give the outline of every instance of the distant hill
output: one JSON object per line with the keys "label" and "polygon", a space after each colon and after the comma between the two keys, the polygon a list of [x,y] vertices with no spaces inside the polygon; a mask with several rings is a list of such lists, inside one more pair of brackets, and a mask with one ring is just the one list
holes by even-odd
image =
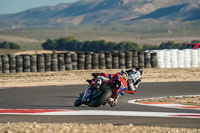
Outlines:
{"label": "distant hill", "polygon": [[200,20],[200,0],[84,0],[76,2],[67,4],[68,3],[64,3],[54,6],[40,7],[27,10],[14,14],[10,14],[0,15],[0,28],[10,28],[15,29],[19,28],[50,27],[62,27],[68,25],[94,24],[102,24],[119,23],[121,24],[132,23],[140,21],[147,22],[150,20],[154,22],[177,21],[187,21]]}

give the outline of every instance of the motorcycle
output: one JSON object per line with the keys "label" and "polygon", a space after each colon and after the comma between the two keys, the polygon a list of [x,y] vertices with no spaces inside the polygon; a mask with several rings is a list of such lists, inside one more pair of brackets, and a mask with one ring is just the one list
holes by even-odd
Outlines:
{"label": "motorcycle", "polygon": [[[75,100],[74,105],[75,106],[77,107],[83,104],[87,105],[91,107],[98,107],[102,105],[104,106],[105,104],[110,102],[109,99],[110,98],[115,98],[116,95],[119,90],[120,86],[120,81],[119,81],[115,79],[104,80],[103,78],[98,76],[95,80],[95,81],[90,80],[90,84],[89,85],[83,93],[81,93],[79,97]],[[87,98],[86,100],[83,98]]]}

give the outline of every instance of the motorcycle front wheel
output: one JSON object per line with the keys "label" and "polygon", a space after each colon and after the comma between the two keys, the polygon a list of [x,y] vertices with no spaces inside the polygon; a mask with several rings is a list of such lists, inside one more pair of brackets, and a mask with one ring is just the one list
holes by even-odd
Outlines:
{"label": "motorcycle front wheel", "polygon": [[110,98],[112,94],[112,91],[110,87],[106,87],[106,90],[105,88],[101,95],[91,100],[90,104],[89,105],[89,106],[94,107],[98,107],[105,104],[107,102],[108,98]]}

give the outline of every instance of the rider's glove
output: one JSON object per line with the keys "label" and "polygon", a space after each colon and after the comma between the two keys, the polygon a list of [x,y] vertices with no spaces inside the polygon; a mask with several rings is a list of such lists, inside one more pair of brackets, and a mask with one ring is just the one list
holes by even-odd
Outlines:
{"label": "rider's glove", "polygon": [[86,80],[90,85],[92,82],[92,80]]}
{"label": "rider's glove", "polygon": [[97,76],[97,74],[96,73],[92,73],[92,75],[95,79]]}

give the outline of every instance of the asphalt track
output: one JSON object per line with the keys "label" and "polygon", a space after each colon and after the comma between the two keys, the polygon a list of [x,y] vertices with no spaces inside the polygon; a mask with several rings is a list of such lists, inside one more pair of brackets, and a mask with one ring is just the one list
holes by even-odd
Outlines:
{"label": "asphalt track", "polygon": [[[128,103],[128,101],[134,99],[147,98],[168,96],[191,95],[200,95],[200,82],[161,82],[157,83],[142,83],[138,89],[136,94],[126,94],[121,97],[116,107],[111,108],[108,105],[96,108],[90,107],[83,105],[75,108],[73,104],[79,93],[83,91],[87,85],[79,85],[57,86],[34,87],[14,88],[0,88],[0,109],[54,109],[77,110],[85,110],[104,111],[102,110],[111,111],[126,111],[149,112],[156,112],[185,113],[200,113],[200,110],[181,109],[157,107],[132,104]],[[65,122],[72,123],[102,123],[125,124],[145,125],[158,126],[183,127],[196,128],[200,128],[200,118],[187,118],[153,117],[129,116],[109,116],[103,115],[99,116],[91,115],[47,115],[43,116],[37,115],[18,115],[0,114],[0,122],[46,122],[56,122],[61,123]]]}

